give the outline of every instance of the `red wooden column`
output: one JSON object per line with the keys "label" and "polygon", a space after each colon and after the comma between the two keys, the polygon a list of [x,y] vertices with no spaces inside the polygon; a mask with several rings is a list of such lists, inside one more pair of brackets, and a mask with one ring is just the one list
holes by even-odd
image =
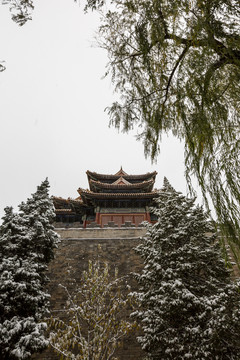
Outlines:
{"label": "red wooden column", "polygon": [[150,214],[149,212],[146,212],[146,222],[147,220],[150,224],[151,223],[151,219]]}
{"label": "red wooden column", "polygon": [[100,220],[100,212],[98,212],[96,213],[95,222],[98,223],[100,225],[101,225]]}

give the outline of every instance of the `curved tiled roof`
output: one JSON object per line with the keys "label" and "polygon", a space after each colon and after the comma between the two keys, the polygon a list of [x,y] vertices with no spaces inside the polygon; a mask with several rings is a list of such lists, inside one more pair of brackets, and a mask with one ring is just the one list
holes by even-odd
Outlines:
{"label": "curved tiled roof", "polygon": [[90,198],[94,199],[94,198],[98,199],[111,198],[121,199],[128,198],[152,198],[156,197],[159,191],[157,190],[151,191],[153,192],[139,193],[128,192],[124,193],[98,193],[88,190],[86,190],[79,188],[78,191],[81,195],[83,199],[86,198]]}
{"label": "curved tiled roof", "polygon": [[54,196],[52,197],[55,209],[55,212],[58,213],[64,212],[67,213],[81,211],[79,210],[86,207],[86,205],[82,200],[78,198],[76,199],[72,199],[70,198],[66,199],[59,197]]}
{"label": "curved tiled roof", "polygon": [[137,189],[144,189],[149,192],[150,191],[152,190],[154,183],[154,179],[146,180],[138,183],[134,183],[132,184],[128,182],[124,183],[122,182],[118,183],[120,184],[114,183],[111,184],[93,180],[94,179],[90,179],[89,182],[90,190],[94,191],[95,190],[107,189],[110,190],[125,190],[129,191]]}
{"label": "curved tiled roof", "polygon": [[[112,174],[101,174],[87,170],[86,175],[87,173],[88,179],[92,179],[96,181],[99,180],[110,180],[114,181],[118,179],[120,175],[118,173],[114,175]],[[127,174],[123,176],[126,180],[137,180],[139,179],[141,181],[145,180],[156,177],[157,173],[155,170],[154,172],[136,175],[131,175]]]}
{"label": "curved tiled roof", "polygon": [[54,196],[52,197],[54,204],[67,204],[76,203],[74,204],[79,205],[83,203],[82,198],[81,200],[80,196],[76,199],[69,198],[65,199],[61,197],[58,197]]}
{"label": "curved tiled roof", "polygon": [[72,213],[73,211],[73,210],[68,208],[66,209],[67,208],[60,209],[59,208],[55,209],[55,212],[58,213],[67,213],[65,212],[69,213]]}

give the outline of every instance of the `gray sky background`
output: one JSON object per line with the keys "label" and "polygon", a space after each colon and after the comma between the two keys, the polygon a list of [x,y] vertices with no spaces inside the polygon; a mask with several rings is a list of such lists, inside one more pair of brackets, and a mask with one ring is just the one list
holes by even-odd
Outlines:
{"label": "gray sky background", "polygon": [[17,206],[21,201],[25,201],[47,175],[51,185],[50,195],[74,198],[78,196],[77,187],[88,187],[85,171],[89,170],[104,173],[116,173],[121,165],[127,173],[136,174],[157,170],[158,174],[156,182],[157,189],[162,186],[163,176],[167,177],[176,189],[186,193],[186,183],[184,178],[183,147],[178,141],[171,137],[164,137],[162,147],[162,151],[157,160],[157,164],[152,165],[150,159],[145,159],[142,143],[135,140],[136,130],[128,134],[120,134],[113,128],[108,127],[108,115],[104,110],[114,99],[110,78],[102,80],[108,55],[102,50],[92,46],[98,23],[98,14],[84,15],[82,8],[72,0],[40,0],[35,2],[34,19],[21,28],[12,21],[7,7],[0,5],[0,60],[6,60],[7,70],[0,74],[0,162],[1,166],[0,187],[0,215],[3,216],[3,207],[12,205],[17,211]]}

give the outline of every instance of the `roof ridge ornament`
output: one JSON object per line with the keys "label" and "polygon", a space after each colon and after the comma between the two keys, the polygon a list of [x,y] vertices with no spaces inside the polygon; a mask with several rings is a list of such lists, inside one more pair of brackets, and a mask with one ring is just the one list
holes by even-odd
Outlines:
{"label": "roof ridge ornament", "polygon": [[113,175],[118,176],[128,176],[128,174],[122,169],[122,165],[120,169],[116,174]]}
{"label": "roof ridge ornament", "polygon": [[111,184],[114,185],[133,185],[125,179],[124,180],[123,176],[120,176],[116,181]]}

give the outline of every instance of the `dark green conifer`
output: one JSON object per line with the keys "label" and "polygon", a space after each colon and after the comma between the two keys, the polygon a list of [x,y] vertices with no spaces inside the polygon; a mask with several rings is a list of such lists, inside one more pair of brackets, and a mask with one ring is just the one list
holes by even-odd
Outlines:
{"label": "dark green conifer", "polygon": [[135,294],[139,307],[134,314],[139,320],[142,326],[143,334],[139,339],[142,347],[146,351],[150,359],[194,359],[223,360],[227,359],[238,360],[240,356],[240,295],[239,284],[233,282],[222,258],[212,226],[202,208],[194,205],[194,199],[189,199],[173,189],[165,178],[164,186],[156,200],[156,207],[152,210],[159,220],[153,225],[148,225],[147,234],[136,250],[144,260],[144,268],[142,273],[135,275],[141,289]]}

